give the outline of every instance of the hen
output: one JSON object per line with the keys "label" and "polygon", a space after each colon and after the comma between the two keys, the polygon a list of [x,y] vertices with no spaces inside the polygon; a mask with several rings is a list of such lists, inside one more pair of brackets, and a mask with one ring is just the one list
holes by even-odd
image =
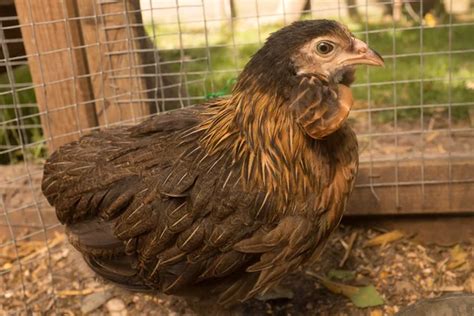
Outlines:
{"label": "hen", "polygon": [[83,255],[86,261],[95,272],[106,279],[138,291],[158,291],[171,294],[199,297],[212,297],[221,304],[230,304],[251,298],[277,284],[288,273],[318,257],[329,235],[339,223],[354,182],[358,166],[357,142],[354,133],[345,122],[352,105],[352,97],[349,86],[353,80],[354,66],[358,64],[383,65],[383,59],[363,42],[355,38],[342,23],[326,20],[315,20],[294,23],[272,34],[261,49],[253,56],[241,74],[229,98],[210,101],[204,104],[158,115],[134,127],[118,127],[86,135],[76,142],[63,146],[50,157],[45,165],[42,189],[50,204],[55,207],[59,220],[64,224],[70,241]]}

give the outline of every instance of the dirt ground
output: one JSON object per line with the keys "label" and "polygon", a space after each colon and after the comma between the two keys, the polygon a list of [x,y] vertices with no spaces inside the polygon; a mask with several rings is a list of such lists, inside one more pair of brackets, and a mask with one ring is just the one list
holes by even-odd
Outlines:
{"label": "dirt ground", "polygon": [[[474,292],[474,274],[473,269],[474,249],[472,240],[449,246],[423,245],[402,231],[386,231],[373,227],[354,227],[345,224],[333,235],[319,261],[311,266],[305,267],[286,278],[280,289],[264,300],[254,299],[243,304],[238,308],[246,315],[392,315],[404,307],[422,299],[455,292]],[[41,165],[0,166],[0,314],[45,314],[78,315],[82,314],[99,315],[191,315],[196,314],[183,299],[162,295],[152,295],[127,292],[97,279],[84,263],[76,251],[70,247],[55,219],[53,210],[47,206],[39,190],[41,175]],[[355,300],[352,294],[371,285],[377,290],[361,303],[378,306],[360,307],[361,302]]]}

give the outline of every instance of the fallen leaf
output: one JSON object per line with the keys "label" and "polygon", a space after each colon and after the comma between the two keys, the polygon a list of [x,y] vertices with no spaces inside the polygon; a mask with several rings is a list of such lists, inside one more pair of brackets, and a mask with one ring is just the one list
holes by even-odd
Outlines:
{"label": "fallen leaf", "polygon": [[382,245],[395,241],[403,237],[404,233],[398,230],[393,230],[393,231],[379,235],[367,241],[364,246],[367,247]]}
{"label": "fallen leaf", "polygon": [[307,274],[313,277],[314,277],[320,281],[322,285],[330,291],[336,294],[343,294],[343,295],[348,297],[355,294],[359,289],[358,287],[342,284],[343,283],[334,282],[315,273],[311,271],[306,271],[306,275]]}
{"label": "fallen leaf", "polygon": [[359,290],[359,288],[357,287],[352,286],[332,281],[326,278],[319,278],[320,282],[328,289],[332,292],[336,294],[342,294],[347,297],[351,297],[356,294]]}
{"label": "fallen leaf", "polygon": [[349,281],[354,279],[356,274],[355,273],[354,271],[344,270],[336,269],[332,269],[328,272],[327,277],[333,280],[335,279],[343,281]]}
{"label": "fallen leaf", "polygon": [[468,264],[467,259],[468,255],[460,245],[457,245],[451,249],[450,254],[450,260],[448,261],[447,268],[452,270],[460,268]]}
{"label": "fallen leaf", "polygon": [[370,285],[365,287],[359,288],[359,289],[357,293],[350,297],[351,301],[358,307],[362,308],[367,307],[376,306],[384,304],[384,301],[376,289],[373,285]]}
{"label": "fallen leaf", "polygon": [[[331,281],[329,279],[316,276],[325,287],[332,292],[336,294],[341,294],[349,298],[355,306],[362,308],[381,305],[384,304],[384,301],[373,285],[369,285],[364,287],[357,287]],[[310,274],[314,276],[314,274]]]}

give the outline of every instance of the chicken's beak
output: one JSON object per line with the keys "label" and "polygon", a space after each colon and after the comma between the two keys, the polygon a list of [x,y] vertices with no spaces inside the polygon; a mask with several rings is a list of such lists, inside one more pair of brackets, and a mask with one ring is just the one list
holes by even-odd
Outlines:
{"label": "chicken's beak", "polygon": [[350,53],[346,53],[341,62],[345,65],[356,65],[363,64],[377,66],[384,66],[384,61],[380,54],[368,47],[366,43],[358,39],[354,38],[353,43],[352,49]]}

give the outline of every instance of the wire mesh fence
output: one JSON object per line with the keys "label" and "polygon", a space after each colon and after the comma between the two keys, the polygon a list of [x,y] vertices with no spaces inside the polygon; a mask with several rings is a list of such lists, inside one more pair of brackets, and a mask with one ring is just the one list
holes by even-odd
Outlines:
{"label": "wire mesh fence", "polygon": [[[360,69],[353,90],[356,100],[350,119],[359,137],[361,164],[361,174],[357,186],[360,198],[352,204],[355,214],[384,214],[457,211],[464,213],[474,212],[473,204],[467,202],[469,188],[473,190],[474,176],[471,166],[474,156],[474,41],[474,17],[471,1],[324,1],[320,0],[236,1],[199,0],[135,1],[120,0],[54,1],[19,0],[0,2],[0,294],[0,306],[7,312],[52,311],[81,304],[74,291],[94,291],[78,271],[67,269],[69,252],[53,212],[40,192],[42,165],[46,156],[59,146],[93,130],[120,124],[133,124],[157,113],[192,105],[214,98],[228,95],[241,69],[270,33],[287,24],[300,19],[333,18],[345,22],[356,36],[366,41],[383,55],[387,65],[384,70]],[[441,196],[444,202],[434,199]]]}

